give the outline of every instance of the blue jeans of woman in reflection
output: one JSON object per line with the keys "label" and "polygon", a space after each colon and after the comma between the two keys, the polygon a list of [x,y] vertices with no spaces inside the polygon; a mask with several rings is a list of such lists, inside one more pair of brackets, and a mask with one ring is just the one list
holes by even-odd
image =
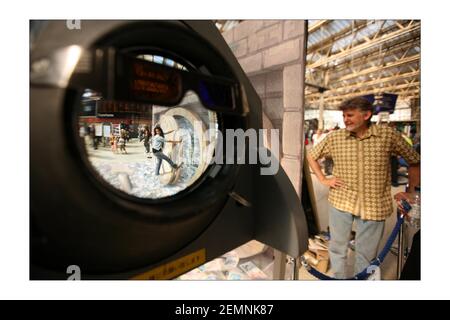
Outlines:
{"label": "blue jeans of woman in reflection", "polygon": [[364,220],[347,212],[339,210],[330,206],[329,216],[330,236],[329,252],[331,264],[331,268],[333,269],[335,278],[342,279],[347,278],[346,267],[348,248],[353,222],[355,221],[356,226],[355,249],[355,258],[354,275],[364,270],[377,255],[377,250],[383,234],[384,230],[385,221],[376,221]]}
{"label": "blue jeans of woman in reflection", "polygon": [[176,166],[171,159],[167,156],[161,151],[157,152],[155,152],[153,153],[156,158],[156,168],[155,175],[159,175],[160,168],[163,160],[167,161],[174,169]]}

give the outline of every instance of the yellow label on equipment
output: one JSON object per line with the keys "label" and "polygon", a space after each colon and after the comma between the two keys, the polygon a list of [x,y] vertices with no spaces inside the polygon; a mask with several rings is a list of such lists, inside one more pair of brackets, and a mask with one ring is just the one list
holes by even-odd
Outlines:
{"label": "yellow label on equipment", "polygon": [[206,261],[206,252],[205,248],[200,250],[163,265],[149,271],[136,276],[131,278],[133,280],[167,280],[172,279],[188,271],[205,263]]}

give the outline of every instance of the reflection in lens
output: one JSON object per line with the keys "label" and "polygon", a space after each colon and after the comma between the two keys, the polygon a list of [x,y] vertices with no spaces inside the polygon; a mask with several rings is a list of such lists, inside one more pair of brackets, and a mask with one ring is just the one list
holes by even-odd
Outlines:
{"label": "reflection in lens", "polygon": [[[207,169],[211,152],[215,147],[218,127],[217,114],[207,109],[203,106],[195,93],[189,91],[177,107],[169,107],[118,101],[104,99],[100,93],[87,89],[83,95],[78,117],[79,135],[89,162],[101,178],[114,188],[133,196],[148,199],[158,199],[173,196],[186,189],[198,180]],[[160,127],[164,136],[157,130],[155,135],[155,127]],[[161,163],[158,176],[157,171],[159,160]]]}

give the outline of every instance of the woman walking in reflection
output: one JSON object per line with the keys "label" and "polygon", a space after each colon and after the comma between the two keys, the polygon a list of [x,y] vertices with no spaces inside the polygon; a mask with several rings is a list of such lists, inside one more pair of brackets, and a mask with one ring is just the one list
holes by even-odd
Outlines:
{"label": "woman walking in reflection", "polygon": [[152,138],[151,132],[148,126],[146,125],[144,128],[142,135],[142,139],[144,140],[145,153],[147,154],[150,153],[150,142],[151,136]]}

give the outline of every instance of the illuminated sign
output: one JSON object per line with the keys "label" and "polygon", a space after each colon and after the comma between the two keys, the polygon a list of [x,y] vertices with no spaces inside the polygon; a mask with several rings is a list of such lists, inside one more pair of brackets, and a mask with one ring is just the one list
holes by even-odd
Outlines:
{"label": "illuminated sign", "polygon": [[164,83],[158,83],[153,81],[147,80],[137,79],[132,82],[132,90],[135,92],[144,92],[161,94],[163,95],[168,93],[170,89],[168,85]]}
{"label": "illuminated sign", "polygon": [[116,96],[123,100],[150,102],[157,104],[173,104],[180,100],[182,93],[182,77],[175,69],[162,66],[143,60],[130,57],[122,57],[118,61],[118,70],[116,86]]}
{"label": "illuminated sign", "polygon": [[[154,70],[150,70],[148,69],[149,65],[147,63],[147,67],[142,61],[136,60],[133,65],[134,73],[137,77],[156,80],[157,81],[167,82],[169,79],[169,75],[165,72],[159,72]],[[152,67],[154,68],[153,64]]]}
{"label": "illuminated sign", "polygon": [[239,88],[234,81],[221,77],[213,77],[197,73],[192,71],[188,72],[136,58],[131,56],[119,55],[117,61],[115,79],[115,91],[113,97],[118,100],[145,102],[158,105],[169,106],[174,106],[180,103],[187,90],[195,91],[204,106],[212,110],[223,111],[231,111],[235,109],[240,98]]}

